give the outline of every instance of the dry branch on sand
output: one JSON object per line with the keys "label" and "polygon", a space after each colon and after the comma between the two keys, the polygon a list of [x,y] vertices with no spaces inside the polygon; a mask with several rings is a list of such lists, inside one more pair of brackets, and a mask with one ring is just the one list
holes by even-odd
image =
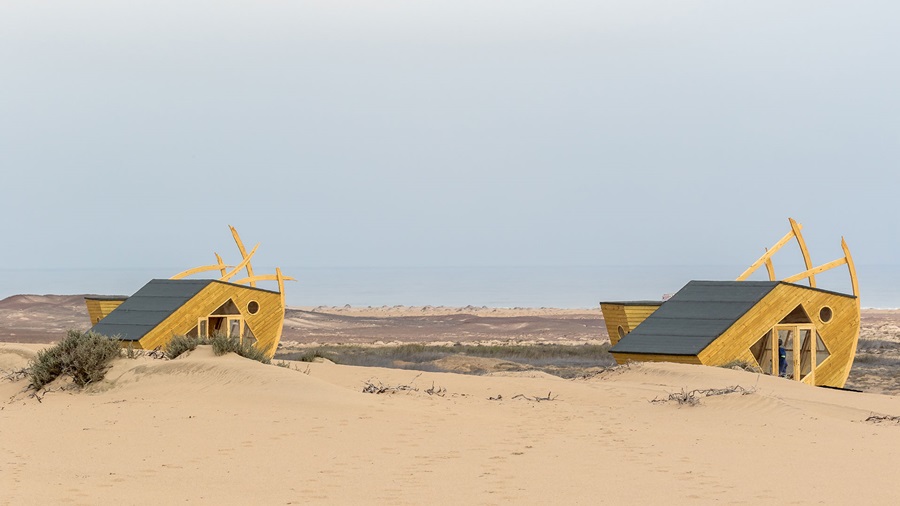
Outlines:
{"label": "dry branch on sand", "polygon": [[386,385],[380,381],[377,381],[377,385],[372,379],[367,380],[362,390],[363,393],[383,394],[384,393],[394,393],[404,391],[418,391],[418,388],[414,386],[414,382],[421,374],[416,375],[409,384],[403,384],[395,386]]}
{"label": "dry branch on sand", "polygon": [[[409,384],[404,384],[393,386],[385,384],[379,381],[367,380],[362,390],[363,393],[383,394],[384,393],[411,392],[420,391],[413,383],[421,376],[421,372],[413,378]],[[429,395],[435,395],[443,398],[447,391],[445,387],[436,386],[432,381],[432,386],[423,391]]]}
{"label": "dry branch on sand", "polygon": [[550,397],[552,392],[548,392],[547,397],[542,397],[538,396],[530,397],[523,394],[518,394],[512,397],[512,399],[516,399],[521,398],[526,400],[539,402],[542,401],[550,401],[555,400],[559,395]]}
{"label": "dry branch on sand", "polygon": [[435,387],[434,382],[432,382],[432,386],[428,389],[425,390],[425,394],[426,393],[430,395],[436,395],[442,397],[445,395],[446,391],[447,390],[443,387]]}
{"label": "dry branch on sand", "polygon": [[716,389],[696,389],[688,391],[683,389],[679,392],[669,394],[667,398],[655,398],[649,401],[652,403],[665,403],[674,401],[681,405],[695,406],[700,404],[700,398],[707,397],[725,395],[732,393],[741,393],[741,395],[746,395],[754,393],[756,389],[746,389],[739,385]]}
{"label": "dry branch on sand", "polygon": [[418,391],[418,388],[407,384],[394,386],[386,385],[379,381],[376,383],[368,379],[362,390],[363,393],[383,394],[384,393],[394,393],[402,391]]}
{"label": "dry branch on sand", "polygon": [[[518,394],[510,398],[513,399],[522,399],[530,401],[538,402],[545,401],[552,401],[557,399],[559,395],[552,395],[552,392],[548,392],[547,396],[544,397],[538,396],[531,397],[523,394]],[[496,401],[503,401],[503,396],[499,394],[498,395],[489,397],[487,400]]]}
{"label": "dry branch on sand", "polygon": [[873,414],[866,418],[864,422],[876,423],[874,424],[889,423],[900,424],[900,416],[880,415]]}
{"label": "dry branch on sand", "polygon": [[18,370],[9,371],[5,371],[1,379],[14,382],[28,377],[30,373],[30,369],[26,368],[16,369]]}

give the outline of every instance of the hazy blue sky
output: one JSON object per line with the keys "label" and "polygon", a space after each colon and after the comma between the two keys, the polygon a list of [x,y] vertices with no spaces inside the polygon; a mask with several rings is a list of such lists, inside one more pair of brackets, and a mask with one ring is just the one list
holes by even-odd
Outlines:
{"label": "hazy blue sky", "polygon": [[235,225],[248,243],[263,242],[256,263],[307,266],[709,264],[747,264],[787,231],[788,215],[803,223],[816,264],[840,257],[839,236],[845,235],[859,264],[898,263],[898,191],[900,160],[900,3],[893,1],[459,1],[3,1],[0,5],[0,161],[2,171],[3,265],[35,268],[194,266],[212,260],[213,250],[235,259],[227,225]]}

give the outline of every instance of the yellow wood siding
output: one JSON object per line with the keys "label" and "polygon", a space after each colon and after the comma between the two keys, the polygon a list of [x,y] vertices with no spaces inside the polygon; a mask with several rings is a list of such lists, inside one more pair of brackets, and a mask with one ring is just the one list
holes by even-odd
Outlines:
{"label": "yellow wood siding", "polygon": [[623,305],[615,304],[601,304],[601,308],[606,327],[611,344],[614,345],[619,341],[620,337],[617,330],[620,325],[627,332],[627,320]]}
{"label": "yellow wood siding", "polygon": [[622,327],[624,334],[628,334],[654,312],[658,309],[659,305],[630,305],[603,303],[601,308],[611,344],[615,345],[620,339],[618,327]]}
{"label": "yellow wood siding", "polygon": [[[815,368],[815,385],[843,387],[849,374],[859,334],[860,315],[856,299],[848,297],[781,283],[697,356],[705,365],[720,365],[736,360],[755,361],[749,348],[800,304],[802,305],[831,355]],[[821,307],[830,306],[834,315],[830,323],[824,323],[818,318]]]}
{"label": "yellow wood siding", "polygon": [[633,330],[648,317],[658,309],[659,305],[640,306],[632,305],[624,306],[629,332]]}
{"label": "yellow wood siding", "polygon": [[101,299],[94,299],[85,297],[85,301],[92,326],[96,324],[124,302],[124,299],[119,300]]}
{"label": "yellow wood siding", "polygon": [[643,362],[647,361],[656,362],[669,362],[691,364],[701,364],[701,362],[696,356],[666,355],[640,354],[622,353],[617,353],[613,352],[612,354],[619,365],[632,361],[637,362]]}
{"label": "yellow wood siding", "polygon": [[[230,299],[234,302],[244,319],[245,324],[252,332],[258,341],[257,348],[266,349],[269,357],[273,356],[281,337],[284,317],[284,307],[281,301],[281,294],[228,283],[215,282],[210,284],[193,297],[156,327],[140,339],[140,348],[145,349],[154,349],[158,347],[164,347],[173,336],[185,334],[198,324],[198,318],[206,317]],[[257,314],[250,314],[246,306],[253,300],[260,304]]]}

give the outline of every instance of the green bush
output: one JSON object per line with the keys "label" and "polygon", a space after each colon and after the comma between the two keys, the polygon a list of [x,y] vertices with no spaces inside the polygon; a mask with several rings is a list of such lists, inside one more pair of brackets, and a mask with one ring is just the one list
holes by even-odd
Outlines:
{"label": "green bush", "polygon": [[180,335],[178,336],[174,336],[167,344],[165,348],[165,354],[168,359],[173,359],[186,352],[195,350],[199,344],[203,344],[200,338],[190,336]]}
{"label": "green bush", "polygon": [[40,351],[29,365],[30,387],[38,390],[62,375],[70,376],[76,385],[82,387],[88,384],[102,380],[109,367],[112,360],[121,354],[118,341],[98,334],[70,330],[62,341],[51,347]]}
{"label": "green bush", "polygon": [[209,340],[216,355],[222,355],[233,352],[245,358],[255,360],[265,364],[270,364],[271,360],[267,355],[267,349],[259,349],[248,340],[242,342],[238,337],[232,336],[216,335]]}

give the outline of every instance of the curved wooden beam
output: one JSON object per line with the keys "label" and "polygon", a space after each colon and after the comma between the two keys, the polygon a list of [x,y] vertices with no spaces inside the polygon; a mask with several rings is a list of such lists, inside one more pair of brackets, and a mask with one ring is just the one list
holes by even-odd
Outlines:
{"label": "curved wooden beam", "polygon": [[765,262],[765,264],[769,278],[770,281],[775,281],[776,279],[774,268],[771,258],[767,258]]}
{"label": "curved wooden beam", "polygon": [[223,276],[226,274],[228,266],[225,265],[221,257],[218,253],[214,253],[216,257],[221,275]]}
{"label": "curved wooden beam", "polygon": [[221,263],[221,257],[220,259],[217,254],[217,258],[220,263],[215,265],[201,266],[186,270],[171,277],[170,279],[181,279],[188,276],[199,273],[204,272],[216,270],[220,270],[224,273],[225,269],[231,267]]}
{"label": "curved wooden beam", "polygon": [[[843,236],[842,237],[841,244],[850,275],[853,293],[856,298],[857,306],[857,320],[859,323],[861,316],[861,302],[857,275],[854,263],[849,249]],[[856,335],[852,342],[850,353],[851,361],[846,368],[843,378],[845,384],[849,376],[851,368],[852,360],[856,355],[859,337],[859,324],[857,324]]]}
{"label": "curved wooden beam", "polygon": [[842,248],[845,256],[836,260],[827,263],[807,270],[784,279],[785,282],[794,282],[804,278],[807,278],[842,265],[848,265],[850,273],[851,282],[854,296],[859,298],[859,294],[858,281],[856,272],[849,249],[843,237],[842,238]]}
{"label": "curved wooden beam", "polygon": [[831,269],[843,265],[847,263],[846,258],[841,258],[813,268],[783,279],[784,282],[792,283],[797,281]]}
{"label": "curved wooden beam", "polygon": [[[232,234],[238,248],[243,258],[247,259],[247,253],[245,248],[243,244],[235,227],[229,225]],[[252,265],[248,262],[246,265],[247,274],[251,279],[254,275]],[[255,287],[255,282],[251,280],[251,286]]]}
{"label": "curved wooden beam", "polygon": [[281,299],[282,307],[284,308],[286,307],[285,302],[285,297],[284,284],[285,278],[282,273],[279,267],[276,267],[276,278],[278,283],[279,291],[281,295]]}
{"label": "curved wooden beam", "polygon": [[[777,242],[769,249],[746,270],[737,279],[737,281],[742,281],[746,279],[761,266],[765,263],[779,250],[792,239],[794,238],[794,231],[792,227],[792,231],[788,233]],[[797,230],[803,229],[801,224],[797,223]]]}
{"label": "curved wooden beam", "polygon": [[220,281],[227,281],[249,264],[252,257],[255,253],[260,244],[257,244],[245,258],[235,268],[224,275],[220,279]]}
{"label": "curved wooden beam", "polygon": [[[798,242],[807,272],[809,272],[813,267],[808,249],[801,233],[801,227],[794,219],[790,218],[789,219],[792,231]],[[815,288],[816,286],[815,278],[813,274],[808,274],[809,286]]]}
{"label": "curved wooden beam", "polygon": [[848,267],[852,285],[853,295],[857,297],[858,306],[860,303],[859,299],[860,295],[857,274],[853,260],[846,242],[842,236],[841,244],[845,257],[846,263]]}
{"label": "curved wooden beam", "polygon": [[[231,283],[238,284],[247,284],[254,281],[277,281],[278,279],[277,274],[266,274],[262,275],[256,275],[251,278],[249,277],[243,278],[239,280],[234,281]],[[296,281],[296,279],[292,277],[288,276],[283,276],[281,279],[285,281]]]}

